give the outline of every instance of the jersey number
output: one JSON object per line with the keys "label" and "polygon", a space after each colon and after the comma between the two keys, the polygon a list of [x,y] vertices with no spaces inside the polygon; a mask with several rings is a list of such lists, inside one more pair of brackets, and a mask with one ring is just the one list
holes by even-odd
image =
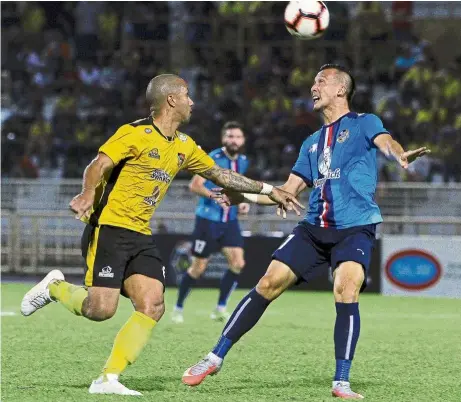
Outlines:
{"label": "jersey number", "polygon": [[279,250],[283,248],[295,235],[294,234],[290,234],[287,238],[280,246],[278,249]]}
{"label": "jersey number", "polygon": [[200,240],[196,240],[195,243],[194,247],[194,251],[197,253],[202,253],[206,245],[206,241]]}

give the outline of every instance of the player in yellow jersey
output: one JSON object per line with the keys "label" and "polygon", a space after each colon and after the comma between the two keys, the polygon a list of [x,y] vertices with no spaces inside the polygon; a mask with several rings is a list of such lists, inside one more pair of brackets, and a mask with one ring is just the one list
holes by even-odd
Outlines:
{"label": "player in yellow jersey", "polygon": [[150,81],[146,93],[151,112],[149,117],[121,126],[113,136],[100,148],[97,157],[85,168],[82,192],[71,201],[70,208],[76,213],[76,217],[87,222],[82,239],[82,254],[86,261],[85,286],[75,286],[65,281],[62,273],[57,270],[52,271],[24,296],[21,306],[22,315],[28,316],[51,302],[58,302],[74,314],[95,321],[101,321],[111,318],[116,312],[120,294],[131,299],[135,311],[116,336],[112,351],[100,375],[90,386],[89,393],[101,394],[142,395],[138,392],[129,389],[119,382],[119,376],[126,367],[134,362],[150,338],[152,330],[164,313],[164,291],[165,269],[152,237],[149,224],[153,214],[179,170],[186,169],[214,182],[221,187],[247,193],[266,194],[285,211],[294,210],[298,213],[301,206],[293,195],[267,184],[249,179],[230,170],[221,168],[188,136],[178,131],[178,127],[190,119],[193,103],[189,96],[186,82],[176,75],[166,74],[155,77]]}

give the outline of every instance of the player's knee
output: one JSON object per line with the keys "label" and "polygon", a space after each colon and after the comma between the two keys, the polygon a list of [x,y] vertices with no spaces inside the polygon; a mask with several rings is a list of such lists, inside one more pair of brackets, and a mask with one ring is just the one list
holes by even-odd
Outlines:
{"label": "player's knee", "polygon": [[256,287],[257,292],[267,300],[273,300],[279,296],[281,292],[280,287],[273,276],[265,274],[259,281]]}
{"label": "player's knee", "polygon": [[350,282],[348,283],[339,284],[334,286],[334,292],[335,300],[338,302],[349,303],[358,301],[359,291],[360,293],[360,287],[353,283]]}
{"label": "player's knee", "polygon": [[115,315],[117,307],[109,304],[99,303],[91,303],[91,300],[89,303],[85,303],[82,308],[82,314],[87,318],[93,321],[103,321],[107,320],[111,318]]}
{"label": "player's knee", "polygon": [[238,274],[239,273],[244,269],[245,265],[245,261],[243,258],[239,258],[231,261],[230,265],[230,269],[234,272]]}
{"label": "player's knee", "polygon": [[195,259],[192,264],[187,271],[192,278],[197,279],[205,272],[207,266],[207,262],[206,261],[202,261]]}
{"label": "player's knee", "polygon": [[135,306],[137,311],[149,317],[158,322],[162,317],[165,311],[165,307],[164,300],[159,300],[153,301],[147,299]]}
{"label": "player's knee", "polygon": [[360,264],[354,263],[345,263],[338,267],[335,273],[334,284],[334,294],[336,302],[344,302],[348,303],[357,301],[359,296],[360,290],[364,277],[363,269]]}

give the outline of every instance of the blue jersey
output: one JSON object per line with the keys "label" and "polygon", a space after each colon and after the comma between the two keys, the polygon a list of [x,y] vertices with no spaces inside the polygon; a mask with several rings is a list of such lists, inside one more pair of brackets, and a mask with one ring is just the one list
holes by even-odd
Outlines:
{"label": "blue jersey", "polygon": [[360,114],[349,112],[333,123],[324,126],[304,141],[297,161],[293,168],[292,173],[301,177],[308,185],[313,187],[309,201],[309,209],[304,219],[311,224],[322,227],[330,227],[341,229],[383,222],[379,208],[374,199],[377,183],[378,174],[377,165],[377,149],[373,142],[374,138],[380,134],[389,132],[383,127],[382,121],[375,114]]}
{"label": "blue jersey", "polygon": [[[216,222],[226,222],[238,219],[238,206],[232,206],[225,211],[214,201],[205,197],[200,197],[196,211],[197,216]],[[246,155],[238,155],[236,159],[230,159],[223,150],[223,148],[218,148],[209,153],[209,156],[212,157],[219,166],[226,169],[230,169],[238,173],[243,174],[245,173],[248,167],[248,161]],[[209,180],[207,180],[204,185],[207,189],[217,188],[216,184]]]}

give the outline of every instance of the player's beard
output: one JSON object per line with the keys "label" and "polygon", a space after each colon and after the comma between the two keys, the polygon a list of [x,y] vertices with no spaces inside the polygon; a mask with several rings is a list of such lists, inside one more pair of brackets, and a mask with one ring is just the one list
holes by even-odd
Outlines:
{"label": "player's beard", "polygon": [[240,146],[233,145],[231,149],[231,146],[226,144],[225,147],[226,151],[230,156],[234,156],[239,153],[242,147]]}

